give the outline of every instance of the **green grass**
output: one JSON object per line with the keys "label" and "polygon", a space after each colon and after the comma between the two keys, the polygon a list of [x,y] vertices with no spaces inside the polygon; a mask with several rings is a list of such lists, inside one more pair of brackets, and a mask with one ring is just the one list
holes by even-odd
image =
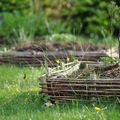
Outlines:
{"label": "green grass", "polygon": [[[94,103],[93,107],[93,103],[75,102],[69,104],[67,103],[54,105],[53,107],[49,108],[45,107],[41,96],[43,96],[38,92],[40,91],[38,77],[44,72],[43,68],[22,68],[11,65],[1,65],[0,68],[0,120],[119,120],[120,116],[120,110],[119,106],[114,103],[106,104],[98,103]],[[95,106],[101,107],[105,107],[109,108],[105,111],[102,111],[98,113],[95,110]]]}
{"label": "green grass", "polygon": [[51,41],[59,41],[60,43],[60,41],[64,43],[65,42],[77,42],[75,41],[84,42],[90,42],[98,44],[102,44],[106,45],[110,46],[108,45],[112,46],[116,46],[118,43],[117,38],[111,38],[110,36],[103,38],[97,38],[93,37],[93,38],[88,37],[90,38],[83,36],[85,37],[81,36],[77,36],[70,34],[54,34],[50,36],[46,36],[46,40]]}

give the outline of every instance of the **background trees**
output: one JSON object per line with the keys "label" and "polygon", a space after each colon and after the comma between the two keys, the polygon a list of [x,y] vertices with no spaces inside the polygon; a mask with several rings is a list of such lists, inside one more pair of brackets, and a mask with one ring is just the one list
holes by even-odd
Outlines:
{"label": "background trees", "polygon": [[[4,18],[3,22],[0,29],[0,36],[9,36],[13,35],[13,29],[17,30],[20,28],[17,26],[21,26],[24,30],[29,32],[29,27],[31,28],[30,30],[32,31],[34,35],[47,35],[53,33],[70,33],[78,35],[83,34],[81,35],[93,36],[97,36],[101,37],[103,33],[102,34],[103,30],[106,35],[106,30],[109,30],[111,12],[109,12],[110,10],[110,5],[111,5],[109,0],[99,0],[101,1],[95,0],[51,0],[43,0],[45,1],[37,0],[24,0],[20,1],[16,0],[1,0],[0,3],[0,10],[1,14]],[[118,21],[117,23],[114,17],[111,19],[115,22],[112,23],[114,30],[114,35],[116,35],[116,31],[118,30]],[[120,5],[120,4],[119,0],[115,0],[118,5]]]}

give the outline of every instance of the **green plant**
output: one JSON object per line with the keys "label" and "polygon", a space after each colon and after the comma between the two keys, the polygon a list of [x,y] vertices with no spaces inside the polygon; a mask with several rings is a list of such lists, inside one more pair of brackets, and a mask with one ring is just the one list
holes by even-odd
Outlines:
{"label": "green plant", "polygon": [[43,103],[48,102],[50,99],[51,98],[43,93],[40,93],[40,98]]}
{"label": "green plant", "polygon": [[1,0],[0,3],[0,11],[14,12],[18,11],[22,14],[28,13],[30,7],[29,0],[24,0],[20,1],[16,0]]}
{"label": "green plant", "polygon": [[117,58],[109,57],[101,57],[101,60],[100,60],[103,64],[107,65],[111,64],[115,64],[119,61],[118,60]]}
{"label": "green plant", "polygon": [[[4,11],[4,7],[5,7],[5,11],[10,12],[13,14],[12,20],[16,18],[15,14],[18,13],[20,21],[17,23],[22,22],[21,18],[25,17],[25,16],[29,18],[26,21],[29,22],[25,24],[25,25],[29,23],[30,20],[34,18],[34,16],[38,16],[34,19],[36,19],[36,25],[34,25],[35,33],[35,35],[45,35],[64,32],[62,33],[71,33],[79,35],[79,34],[88,35],[94,37],[102,36],[102,35],[101,31],[105,31],[108,27],[110,24],[109,14],[109,10],[110,6],[111,6],[110,1],[106,0],[97,1],[89,0],[79,1],[81,0],[65,0],[63,3],[63,0],[59,0],[59,1],[54,0],[51,2],[50,0],[46,0],[42,1],[37,0],[33,2],[28,0],[19,1],[15,0],[7,0],[6,2],[2,1],[0,2],[1,6],[1,11]],[[115,17],[113,17],[113,21],[114,33],[116,33],[117,28],[118,30],[119,24],[118,26],[119,21],[117,23]],[[11,22],[9,17],[6,22],[5,28],[7,29],[8,24]],[[120,19],[120,15],[116,15],[118,19],[119,20]],[[9,30],[6,32],[10,32]],[[4,15],[5,13],[7,17],[7,15],[5,12]],[[117,12],[119,12],[118,9]],[[28,16],[32,15],[29,17]]]}
{"label": "green plant", "polygon": [[30,34],[31,35],[27,35],[26,30],[25,32],[24,28],[21,28],[19,31],[15,30],[14,29],[14,34],[15,38],[13,38],[15,42],[15,43],[20,44],[24,44],[28,42],[28,43],[32,41],[33,37],[32,39],[33,36]]}
{"label": "green plant", "polygon": [[76,41],[81,38],[78,37],[70,34],[63,34],[65,33],[60,34],[56,33],[58,34],[53,34],[50,36],[46,36],[46,40],[47,39],[51,41],[53,40],[54,41],[64,41],[62,42],[69,41]]}
{"label": "green plant", "polygon": [[35,33],[36,28],[35,26],[36,24],[35,20],[36,22],[36,17],[34,16],[30,17],[32,16],[22,16],[18,14],[14,15],[10,13],[5,13],[7,14],[3,14],[4,21],[3,22],[1,25],[0,30],[0,36],[4,36],[9,44],[14,44],[15,42],[19,42],[17,38],[15,37],[19,37],[24,34],[29,37],[29,36],[32,37],[36,34]]}
{"label": "green plant", "polygon": [[[106,0],[99,1],[87,0],[82,1],[76,0],[77,1],[73,0],[65,1],[64,2],[61,0],[59,1],[53,0],[52,4],[49,0],[45,0],[44,2],[41,2],[41,9],[43,9],[47,17],[51,18],[51,20],[58,19],[62,22],[64,22],[65,26],[65,32],[68,31],[66,32],[77,34],[86,34],[92,36],[96,36],[101,35],[101,30],[106,29],[108,28],[109,24],[109,16],[108,12],[109,6],[112,4]],[[117,23],[114,23],[114,26],[116,30]],[[115,21],[115,18],[112,19]],[[44,7],[45,6],[47,7]]]}

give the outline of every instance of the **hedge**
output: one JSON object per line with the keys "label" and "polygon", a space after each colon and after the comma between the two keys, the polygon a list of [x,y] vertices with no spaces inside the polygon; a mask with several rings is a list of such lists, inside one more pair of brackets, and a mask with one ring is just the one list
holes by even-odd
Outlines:
{"label": "hedge", "polygon": [[[35,35],[42,35],[54,33],[62,33],[60,32],[69,33],[89,35],[102,35],[101,31],[108,29],[111,23],[110,19],[111,15],[110,6],[111,5],[109,0],[51,0],[53,1],[49,0],[40,1],[42,0],[37,0],[32,2],[28,0],[1,0],[0,3],[0,11],[5,13],[9,12],[13,14],[13,21],[16,21],[16,14],[19,14],[22,18],[26,20],[26,17],[28,17],[28,22],[30,17],[34,16],[33,17],[36,15],[36,19],[34,24],[35,30]],[[112,17],[112,21],[113,28],[118,29],[119,27],[118,23],[115,19],[113,15]],[[8,21],[4,20],[4,27],[7,27],[7,22]],[[116,0],[116,1],[119,6],[119,0]],[[120,17],[118,14],[117,16],[117,20],[119,16]],[[10,22],[9,19],[8,22]]]}

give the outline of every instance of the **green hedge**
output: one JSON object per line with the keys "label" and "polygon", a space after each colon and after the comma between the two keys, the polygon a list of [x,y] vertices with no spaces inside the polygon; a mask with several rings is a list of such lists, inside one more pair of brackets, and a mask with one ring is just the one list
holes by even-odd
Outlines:
{"label": "green hedge", "polygon": [[[65,24],[65,28],[63,28],[65,32],[71,32],[76,34],[80,34],[80,33],[89,35],[91,34],[95,35],[99,35],[103,34],[100,32],[105,29],[108,29],[111,23],[109,22],[111,22],[109,18],[110,18],[111,14],[113,11],[109,10],[111,9],[111,6],[110,1],[106,0],[99,0],[101,1],[95,0],[67,0],[63,2],[62,0],[60,1],[53,0],[52,4],[51,1],[52,0],[45,0],[41,5],[43,10],[45,11],[45,15],[49,16],[51,18],[56,21],[57,18],[57,20],[60,19]],[[119,26],[116,21],[114,17],[113,18],[113,27],[115,27],[115,29]],[[119,17],[120,19],[120,16]]]}
{"label": "green hedge", "polygon": [[[36,0],[36,2],[32,2],[29,0],[1,0],[0,3],[0,11],[6,12],[8,13],[4,13],[4,20],[2,25],[0,29],[0,36],[2,35],[9,34],[9,35],[13,34],[11,30],[15,29],[19,30],[19,27],[21,27],[28,31],[28,33],[31,33],[31,29],[28,28],[28,26],[33,27],[34,30],[32,30],[33,34],[36,35],[43,35],[55,33],[62,33],[60,32],[88,35],[102,35],[101,31],[103,31],[109,28],[110,24],[110,15],[112,12],[110,6],[110,1],[108,0],[51,0],[46,0],[40,1],[42,0]],[[119,28],[118,21],[117,23],[115,19],[113,16],[112,23],[114,28],[117,29]],[[120,18],[117,14],[117,19],[119,19]],[[31,25],[31,21],[32,19],[32,23]]]}
{"label": "green hedge", "polygon": [[13,12],[20,11],[22,13],[27,13],[29,8],[30,8],[29,0],[0,0],[0,11],[7,12]]}

